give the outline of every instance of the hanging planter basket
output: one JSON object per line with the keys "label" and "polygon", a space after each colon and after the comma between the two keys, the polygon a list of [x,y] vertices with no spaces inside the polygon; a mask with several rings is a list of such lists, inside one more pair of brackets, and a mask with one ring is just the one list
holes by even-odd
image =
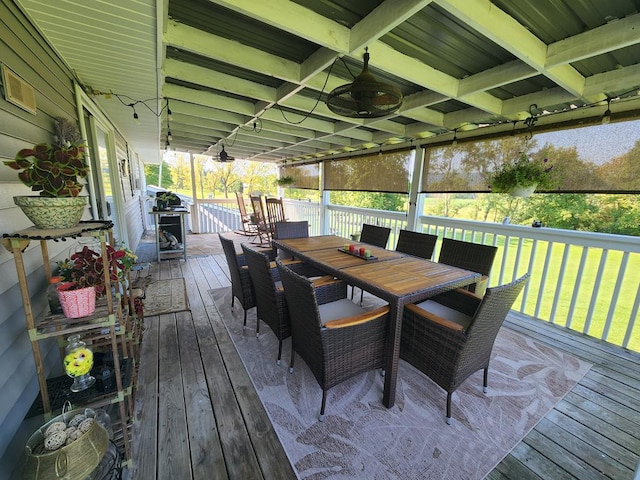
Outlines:
{"label": "hanging planter basket", "polygon": [[535,192],[537,185],[530,185],[528,186],[519,186],[512,189],[510,193],[511,196],[525,198],[529,197]]}

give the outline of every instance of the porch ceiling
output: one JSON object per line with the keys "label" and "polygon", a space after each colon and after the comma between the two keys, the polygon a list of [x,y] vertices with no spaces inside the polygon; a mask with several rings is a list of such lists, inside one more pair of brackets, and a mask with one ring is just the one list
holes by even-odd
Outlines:
{"label": "porch ceiling", "polygon": [[[136,100],[161,97],[170,98],[172,148],[183,151],[217,153],[222,142],[230,156],[260,161],[307,160],[393,144],[426,143],[465,138],[526,128],[523,121],[533,113],[538,116],[537,127],[599,120],[610,98],[614,120],[635,116],[640,108],[640,0],[412,0],[268,0],[183,0],[116,2],[17,0],[89,90],[122,94]],[[371,70],[378,80],[396,84],[406,97],[398,113],[384,118],[368,120],[341,117],[331,112],[324,103],[327,92],[348,82],[361,71],[364,48],[369,47]],[[146,161],[155,161],[167,142],[167,115],[157,118],[144,108],[136,108],[142,125],[134,123],[131,108],[99,94],[96,99]],[[164,103],[151,101],[146,103],[157,111]]]}

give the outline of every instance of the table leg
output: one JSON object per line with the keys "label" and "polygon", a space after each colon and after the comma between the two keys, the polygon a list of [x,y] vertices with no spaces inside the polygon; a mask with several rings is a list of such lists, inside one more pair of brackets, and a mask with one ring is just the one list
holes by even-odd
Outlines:
{"label": "table leg", "polygon": [[154,215],[155,225],[155,234],[156,246],[157,262],[160,262],[160,242],[159,221],[159,215],[155,214],[157,215]]}
{"label": "table leg", "polygon": [[398,370],[402,316],[404,307],[397,301],[389,302],[389,334],[387,342],[387,353],[385,363],[385,380],[383,396],[383,404],[388,408],[394,407],[395,402],[396,386]]}
{"label": "table leg", "polygon": [[185,215],[181,214],[180,217],[181,228],[182,242],[183,254],[183,258],[186,262],[187,258],[186,239],[185,222]]}

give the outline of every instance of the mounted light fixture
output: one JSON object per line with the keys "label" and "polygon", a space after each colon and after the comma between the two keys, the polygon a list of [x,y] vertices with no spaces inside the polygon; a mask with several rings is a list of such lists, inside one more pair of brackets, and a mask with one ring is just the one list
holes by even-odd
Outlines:
{"label": "mounted light fixture", "polygon": [[378,82],[368,69],[369,57],[368,48],[365,48],[364,61],[364,68],[352,83],[340,86],[329,93],[326,102],[328,108],[333,112],[339,115],[354,118],[376,118],[391,114],[397,111],[402,104],[403,96],[401,90],[394,86],[383,82]]}
{"label": "mounted light fixture", "polygon": [[235,159],[235,158],[228,155],[224,148],[224,145],[222,145],[222,148],[220,152],[217,157],[217,160],[222,163],[223,163],[236,160]]}

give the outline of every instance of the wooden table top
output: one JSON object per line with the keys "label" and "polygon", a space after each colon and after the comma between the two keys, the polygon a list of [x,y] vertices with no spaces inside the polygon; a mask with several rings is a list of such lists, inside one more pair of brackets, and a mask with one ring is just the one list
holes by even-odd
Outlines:
{"label": "wooden table top", "polygon": [[276,245],[281,245],[282,247],[289,248],[294,251],[303,252],[322,249],[333,248],[337,249],[347,244],[354,243],[345,238],[333,235],[325,235],[323,236],[317,236],[296,238],[276,240],[275,239],[271,241]]}
{"label": "wooden table top", "polygon": [[419,292],[427,294],[430,290],[437,293],[450,285],[458,286],[462,280],[473,284],[473,279],[478,278],[479,274],[444,264],[411,256],[380,262],[375,262],[370,265],[361,265],[345,268],[343,273],[356,278],[364,285],[365,291],[367,286],[386,291],[399,298]]}
{"label": "wooden table top", "polygon": [[[455,267],[361,243],[351,242],[338,236],[321,236],[293,239],[273,240],[274,245],[315,266],[328,272],[389,302],[390,329],[387,355],[385,363],[385,384],[383,394],[383,404],[389,408],[394,405],[399,361],[402,312],[406,304],[420,301],[442,292],[474,283],[479,278],[480,274]],[[338,250],[347,244],[361,245],[371,250],[371,254],[378,257],[378,261],[369,261]]]}

